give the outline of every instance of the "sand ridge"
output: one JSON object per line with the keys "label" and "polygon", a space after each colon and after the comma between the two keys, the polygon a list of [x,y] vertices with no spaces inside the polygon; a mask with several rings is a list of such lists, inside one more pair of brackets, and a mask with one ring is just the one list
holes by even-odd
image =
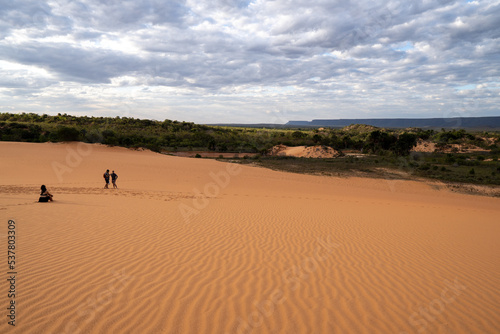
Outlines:
{"label": "sand ridge", "polygon": [[[16,328],[10,328],[4,319],[0,324],[0,332],[37,333],[424,333],[498,333],[500,326],[500,292],[499,199],[453,193],[421,182],[393,180],[324,177],[286,173],[210,160],[166,156],[151,152],[84,144],[34,144],[1,142],[0,147],[0,227],[0,248],[7,249],[7,219],[14,219],[18,226],[18,315]],[[119,190],[103,189],[102,174],[106,168],[117,170]],[[35,203],[42,181],[54,193],[55,203]],[[2,280],[0,291],[8,291],[7,280]],[[1,303],[8,301],[2,292]]]}

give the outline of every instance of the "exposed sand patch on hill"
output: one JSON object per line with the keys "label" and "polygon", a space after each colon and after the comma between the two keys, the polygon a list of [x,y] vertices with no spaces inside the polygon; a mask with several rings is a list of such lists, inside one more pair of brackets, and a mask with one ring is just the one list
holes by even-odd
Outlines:
{"label": "exposed sand patch on hill", "polygon": [[340,156],[340,152],[337,151],[330,147],[326,146],[305,146],[289,147],[285,145],[276,145],[270,150],[268,154],[272,156],[290,156],[294,157],[315,158],[334,158]]}
{"label": "exposed sand patch on hill", "polygon": [[489,151],[475,145],[465,144],[447,144],[442,146],[438,146],[437,144],[432,142],[419,139],[416,146],[411,150],[414,152],[426,152],[431,153],[435,152],[450,153],[470,153],[487,152]]}

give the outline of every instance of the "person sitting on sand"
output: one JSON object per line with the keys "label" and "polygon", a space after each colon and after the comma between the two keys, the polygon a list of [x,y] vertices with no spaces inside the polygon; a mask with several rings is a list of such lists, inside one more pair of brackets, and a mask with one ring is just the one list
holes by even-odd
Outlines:
{"label": "person sitting on sand", "polygon": [[42,185],[41,188],[41,193],[39,198],[39,202],[46,202],[53,201],[53,196],[54,195],[50,194],[45,185]]}
{"label": "person sitting on sand", "polygon": [[117,188],[116,181],[118,177],[118,176],[114,171],[113,169],[111,176],[112,184],[113,184],[113,188]]}
{"label": "person sitting on sand", "polygon": [[105,180],[105,184],[104,188],[106,188],[107,190],[109,183],[109,179],[110,175],[109,173],[109,169],[107,169],[105,173],[104,172],[103,176]]}

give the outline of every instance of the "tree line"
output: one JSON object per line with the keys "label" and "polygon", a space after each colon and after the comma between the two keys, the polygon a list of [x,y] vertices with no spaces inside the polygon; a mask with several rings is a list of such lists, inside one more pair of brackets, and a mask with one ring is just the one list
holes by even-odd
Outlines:
{"label": "tree line", "polygon": [[485,139],[485,133],[475,134],[460,130],[439,131],[418,129],[392,130],[363,125],[354,125],[340,129],[283,129],[227,127],[201,125],[193,123],[168,120],[161,121],[123,117],[94,117],[59,114],[54,116],[29,113],[18,114],[0,113],[0,141],[43,142],[78,141],[134,148],[143,147],[157,152],[183,150],[204,150],[220,152],[258,153],[265,154],[273,145],[283,144],[289,146],[306,146],[321,145],[330,146],[338,150],[353,150],[377,154],[392,154],[398,156],[408,155],[419,139],[429,140],[441,145],[453,143],[469,143],[485,148],[498,150],[498,134],[488,134],[497,138],[493,144]]}

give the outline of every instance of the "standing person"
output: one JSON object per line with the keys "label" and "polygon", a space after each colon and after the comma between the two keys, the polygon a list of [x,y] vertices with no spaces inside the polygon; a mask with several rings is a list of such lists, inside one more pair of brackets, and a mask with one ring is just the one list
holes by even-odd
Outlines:
{"label": "standing person", "polygon": [[111,176],[113,187],[114,188],[118,189],[117,188],[116,181],[118,177],[118,176],[114,171],[113,169]]}
{"label": "standing person", "polygon": [[52,197],[54,196],[51,194],[50,194],[45,185],[42,185],[41,188],[41,193],[39,198],[39,202],[44,202],[53,201]]}
{"label": "standing person", "polygon": [[107,169],[103,176],[105,180],[106,183],[104,187],[106,189],[108,189],[110,175],[109,173],[109,169]]}

